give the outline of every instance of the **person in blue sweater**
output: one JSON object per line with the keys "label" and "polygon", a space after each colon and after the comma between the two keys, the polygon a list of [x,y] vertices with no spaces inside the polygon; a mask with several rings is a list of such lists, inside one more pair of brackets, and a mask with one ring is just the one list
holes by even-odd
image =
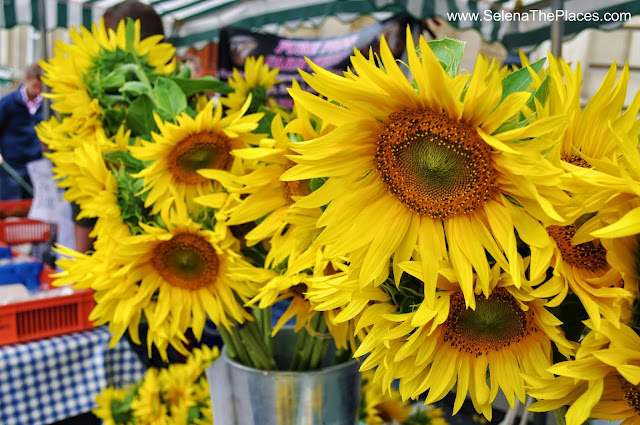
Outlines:
{"label": "person in blue sweater", "polygon": [[[35,127],[43,119],[41,69],[39,65],[34,64],[27,69],[24,82],[14,91],[0,99],[0,162],[5,161],[22,179],[31,184],[26,165],[27,163],[42,158],[42,145],[36,134]],[[31,197],[29,193],[6,171],[4,167],[0,167],[0,200],[22,199]]]}

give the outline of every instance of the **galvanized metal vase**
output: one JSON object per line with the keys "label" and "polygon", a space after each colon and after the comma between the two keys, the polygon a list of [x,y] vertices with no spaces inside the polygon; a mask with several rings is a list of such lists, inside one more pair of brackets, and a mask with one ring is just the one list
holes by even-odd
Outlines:
{"label": "galvanized metal vase", "polygon": [[[262,371],[242,365],[229,358],[223,348],[221,358],[210,367],[207,372],[212,402],[214,425],[358,425],[360,383],[359,364],[354,360],[308,372],[272,371]],[[277,362],[286,363],[296,342],[291,339],[292,333],[284,331],[278,335],[274,341],[274,350]]]}

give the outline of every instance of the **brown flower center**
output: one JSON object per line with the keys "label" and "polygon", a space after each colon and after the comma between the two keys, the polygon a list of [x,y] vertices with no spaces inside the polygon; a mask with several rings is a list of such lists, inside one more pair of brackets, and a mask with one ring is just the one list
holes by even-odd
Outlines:
{"label": "brown flower center", "polygon": [[218,274],[219,262],[215,249],[205,238],[197,234],[186,232],[174,235],[170,240],[159,242],[153,250],[152,264],[163,279],[171,284],[185,289],[196,290],[214,283]]}
{"label": "brown flower center", "polygon": [[476,310],[466,308],[463,294],[460,290],[452,296],[449,316],[445,324],[444,340],[462,352],[479,356],[485,354],[490,350],[499,351],[510,346],[510,344],[519,342],[532,333],[538,332],[533,320],[532,311],[523,311],[513,297],[504,288],[496,288],[489,298],[476,295]]}
{"label": "brown flower center", "polygon": [[389,115],[389,121],[383,126],[378,138],[375,162],[382,179],[387,185],[390,192],[411,209],[420,214],[436,219],[443,219],[457,215],[473,212],[496,195],[497,173],[492,163],[491,148],[478,134],[476,130],[464,123],[452,120],[443,114],[424,109],[407,110]]}
{"label": "brown flower center", "polygon": [[[310,180],[306,179],[305,180],[293,181],[281,181],[281,185],[283,194],[289,205],[296,203],[293,197],[303,197],[308,195],[311,193]],[[292,160],[287,160],[287,165],[286,163],[284,172],[295,165]]]}
{"label": "brown flower center", "polygon": [[308,290],[307,284],[301,283],[294,286],[289,289],[292,294],[301,298],[305,298],[305,294]]}
{"label": "brown flower center", "polygon": [[619,375],[618,378],[621,388],[624,394],[624,397],[630,407],[640,416],[640,385],[634,385],[629,382],[623,377]]}
{"label": "brown flower center", "polygon": [[174,146],[167,159],[167,166],[174,179],[180,183],[191,185],[207,183],[208,179],[198,174],[196,170],[205,169],[213,169],[228,170],[232,162],[230,140],[225,134],[216,132],[207,131],[189,135]]}
{"label": "brown flower center", "polygon": [[564,261],[573,266],[592,271],[607,270],[609,266],[606,259],[606,250],[601,244],[594,241],[587,242],[577,245],[572,245],[571,240],[582,223],[565,226],[548,226],[547,229],[549,235],[554,239]]}
{"label": "brown flower center", "polygon": [[585,168],[591,168],[591,165],[584,159],[581,156],[577,155],[562,155],[561,158],[564,161],[576,166],[579,166]]}

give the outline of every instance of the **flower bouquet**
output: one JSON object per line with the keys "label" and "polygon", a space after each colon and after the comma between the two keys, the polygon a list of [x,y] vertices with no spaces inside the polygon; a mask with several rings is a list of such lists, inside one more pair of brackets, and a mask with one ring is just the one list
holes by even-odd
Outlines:
{"label": "flower bouquet", "polygon": [[[510,405],[534,398],[533,411],[555,410],[560,421],[577,425],[591,417],[639,423],[640,355],[636,308],[640,178],[638,143],[640,95],[623,111],[629,73],[626,65],[618,79],[614,63],[597,93],[583,108],[580,103],[581,73],[557,57],[530,63],[523,57],[521,69],[508,69],[479,56],[472,73],[458,70],[465,44],[454,40],[415,41],[408,32],[406,63],[394,58],[384,39],[368,59],[355,49],[351,68],[339,76],[312,63],[300,74],[316,94],[303,91],[294,83],[289,91],[295,106],[289,111],[268,100],[277,73],[254,57],[225,85],[213,80],[183,80],[173,66],[171,47],[154,38],[138,41],[135,24],[107,32],[100,26],[72,34],[73,45],[59,45],[56,56],[44,67],[59,117],[39,126],[67,198],[80,204],[84,216],[97,217],[95,251],[90,255],[59,247],[70,259],[61,260],[58,283],[94,288],[97,304],[90,318],[108,326],[115,342],[126,332],[138,343],[140,322],[148,323],[147,348],[155,347],[166,360],[169,347],[185,354],[201,338],[208,319],[218,328],[230,358],[259,370],[311,370],[321,367],[328,351],[338,363],[354,357],[362,360],[360,371],[371,371],[367,382],[387,393],[397,387],[402,399],[435,403],[455,390],[454,415],[468,398],[477,412],[491,421],[493,403],[501,391]],[[293,318],[297,342],[288,346],[292,361],[283,367],[274,359],[273,338]],[[223,95],[216,105],[198,92],[217,91]],[[271,307],[286,304],[283,314],[273,318]]]}

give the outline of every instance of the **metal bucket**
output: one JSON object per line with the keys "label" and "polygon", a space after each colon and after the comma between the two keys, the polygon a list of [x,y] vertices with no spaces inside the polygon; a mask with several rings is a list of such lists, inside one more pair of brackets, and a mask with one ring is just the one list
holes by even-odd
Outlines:
{"label": "metal bucket", "polygon": [[[248,367],[231,360],[223,348],[222,357],[207,370],[212,402],[214,425],[353,425],[358,424],[360,388],[359,364],[354,360],[310,372],[262,371]],[[274,339],[274,349],[277,363],[286,362],[296,342],[291,342],[292,333],[284,330]]]}

